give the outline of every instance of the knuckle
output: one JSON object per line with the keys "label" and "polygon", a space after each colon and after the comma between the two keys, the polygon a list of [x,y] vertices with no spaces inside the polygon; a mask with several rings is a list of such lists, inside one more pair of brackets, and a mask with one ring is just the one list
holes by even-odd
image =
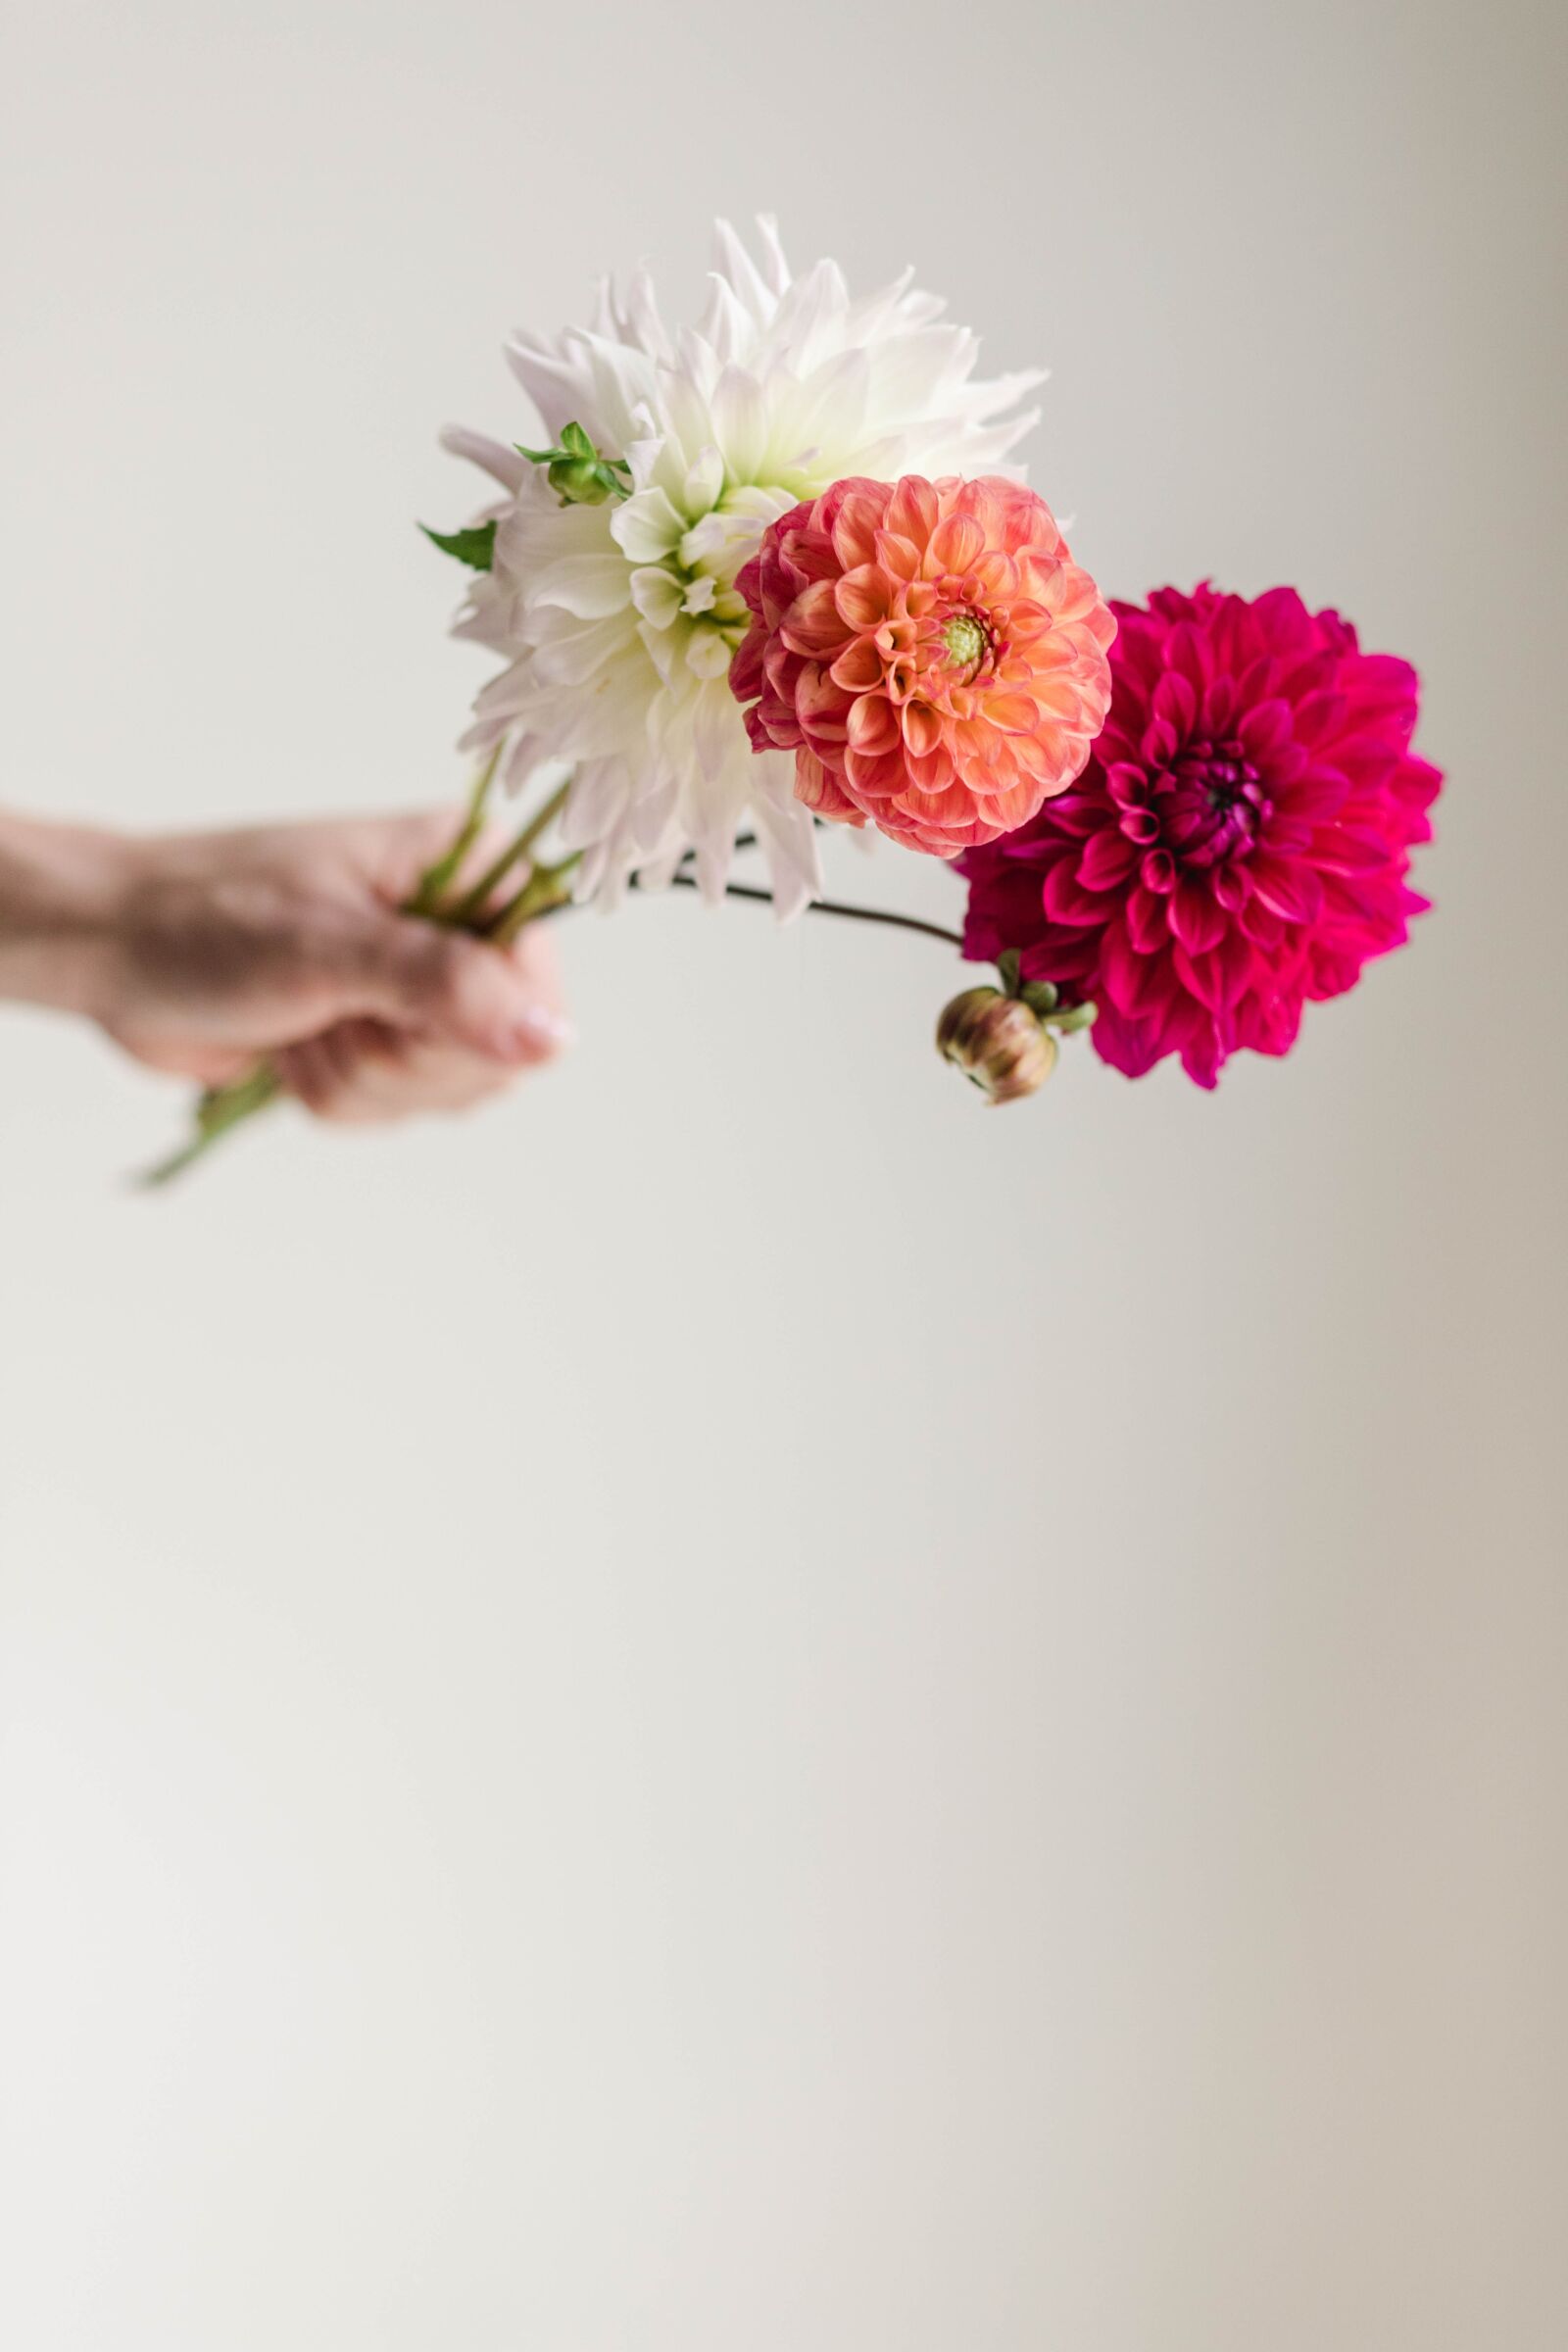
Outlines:
{"label": "knuckle", "polygon": [[422,955],[416,972],[416,986],[423,1003],[431,1012],[442,1017],[451,1016],[459,1010],[465,998],[467,961],[464,943],[435,934]]}

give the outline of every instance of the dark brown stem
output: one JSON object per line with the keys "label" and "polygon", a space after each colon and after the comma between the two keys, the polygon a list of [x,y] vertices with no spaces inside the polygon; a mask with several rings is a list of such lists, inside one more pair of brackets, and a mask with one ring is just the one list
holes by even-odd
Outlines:
{"label": "dark brown stem", "polygon": [[[961,934],[923,919],[888,910],[869,908],[830,900],[814,900],[808,905],[807,912],[905,929],[930,937],[961,949],[963,942]],[[731,883],[725,886],[724,896],[764,904],[773,904],[773,894],[768,890],[748,885]],[[671,877],[673,887],[699,888],[696,876],[683,871]]]}

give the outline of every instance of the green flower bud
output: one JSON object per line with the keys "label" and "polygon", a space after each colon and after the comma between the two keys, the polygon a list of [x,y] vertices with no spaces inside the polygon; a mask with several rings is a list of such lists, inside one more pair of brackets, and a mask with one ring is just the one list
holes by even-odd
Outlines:
{"label": "green flower bud", "polygon": [[557,458],[552,460],[549,474],[550,487],[557,493],[564,507],[602,507],[611,493],[611,485],[605,476],[605,469],[592,458]]}
{"label": "green flower bud", "polygon": [[629,497],[631,490],[630,468],[624,460],[602,457],[585,429],[573,420],[563,427],[561,442],[548,449],[536,450],[517,443],[518,453],[534,464],[547,466],[547,479],[564,504],[600,505],[610,499]]}
{"label": "green flower bud", "polygon": [[995,1104],[1010,1102],[1036,1092],[1050,1075],[1056,1059],[1056,1043],[1030,1005],[986,985],[963,991],[943,1009],[935,1037],[939,1052],[957,1066]]}

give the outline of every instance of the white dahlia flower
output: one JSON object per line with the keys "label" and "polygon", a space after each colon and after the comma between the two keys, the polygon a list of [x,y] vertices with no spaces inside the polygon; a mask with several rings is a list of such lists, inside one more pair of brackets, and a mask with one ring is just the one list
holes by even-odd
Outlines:
{"label": "white dahlia flower", "polygon": [[666,330],[645,271],[623,292],[601,286],[594,324],[544,343],[518,333],[507,353],[553,441],[576,421],[606,458],[625,460],[632,495],[598,505],[563,505],[540,466],[485,437],[449,427],[444,445],[483,466],[502,485],[490,570],[477,573],[456,631],[495,649],[509,663],[480,693],[464,748],[499,757],[502,778],[516,785],[542,765],[568,761],[573,778],[563,820],[567,843],[583,852],[579,895],[614,898],[630,876],[661,883],[693,850],[704,893],[721,893],[738,828],[749,819],[767,857],[781,914],[797,913],[821,887],[812,817],[795,798],[792,756],[753,752],[726,675],[749,617],[733,583],[771,519],[844,476],[1012,472],[1004,462],[1039,413],[1016,410],[1041,373],[976,379],[977,338],[943,319],[944,302],[911,286],[909,272],[879,294],[855,300],[831,260],[793,279],[770,220],[761,220],[760,264],[721,221],[710,301],[700,326]]}

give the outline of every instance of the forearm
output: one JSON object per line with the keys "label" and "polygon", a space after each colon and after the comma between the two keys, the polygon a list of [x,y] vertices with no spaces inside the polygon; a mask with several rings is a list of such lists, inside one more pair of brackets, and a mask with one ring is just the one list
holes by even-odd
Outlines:
{"label": "forearm", "polygon": [[37,1004],[82,1014],[101,1010],[117,919],[123,901],[130,857],[129,844],[107,830],[56,824],[0,810],[0,999]]}

